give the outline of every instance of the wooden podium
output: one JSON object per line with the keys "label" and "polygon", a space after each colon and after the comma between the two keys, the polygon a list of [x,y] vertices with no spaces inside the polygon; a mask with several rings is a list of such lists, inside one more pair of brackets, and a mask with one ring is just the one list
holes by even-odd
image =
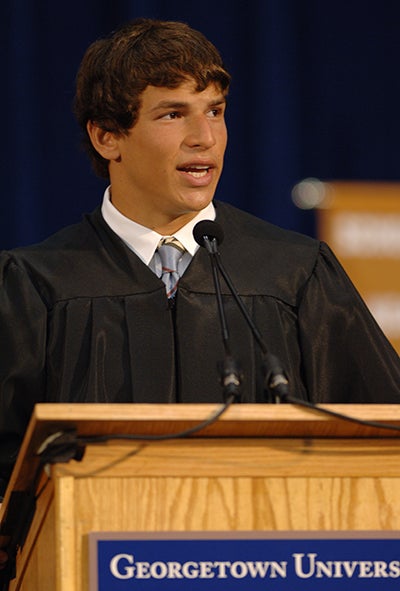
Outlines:
{"label": "wooden podium", "polygon": [[[88,533],[97,531],[154,532],[299,531],[400,530],[400,447],[399,432],[363,426],[290,405],[234,405],[215,423],[194,436],[183,439],[151,440],[110,440],[101,444],[87,444],[82,461],[57,462],[44,470],[38,469],[37,449],[50,434],[74,429],[80,437],[98,434],[140,434],[155,435],[176,433],[200,423],[217,409],[217,405],[173,405],[41,404],[36,406],[0,514],[3,546],[13,533],[16,499],[22,502],[34,486],[36,505],[27,534],[17,555],[15,576],[9,586],[9,590],[32,591],[88,591]],[[394,405],[331,405],[326,407],[362,419],[400,425],[400,409]]]}

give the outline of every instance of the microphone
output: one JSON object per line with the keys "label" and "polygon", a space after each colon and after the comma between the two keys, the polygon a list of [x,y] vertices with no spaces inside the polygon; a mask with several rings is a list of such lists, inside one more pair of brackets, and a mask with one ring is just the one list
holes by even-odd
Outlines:
{"label": "microphone", "polygon": [[224,309],[217,264],[216,259],[218,252],[218,245],[223,239],[223,233],[222,229],[217,223],[214,229],[214,222],[209,220],[205,220],[200,222],[194,227],[193,234],[196,241],[199,245],[205,248],[210,256],[213,278],[217,300],[218,309],[225,355],[224,360],[220,368],[221,382],[223,387],[225,399],[230,398],[238,399],[240,397],[241,389],[242,376],[238,366],[230,351],[229,338],[229,332]]}
{"label": "microphone", "polygon": [[262,366],[265,382],[265,388],[268,394],[268,401],[271,402],[279,403],[285,400],[289,394],[288,380],[281,364],[277,357],[269,352],[267,347],[259,331],[231,280],[222,262],[218,248],[218,245],[222,243],[224,236],[223,230],[219,224],[211,220],[204,220],[197,223],[193,231],[193,235],[197,243],[201,246],[206,248],[213,261],[213,268],[216,268],[214,273],[220,272],[246,321],[252,333],[262,352],[263,357]]}
{"label": "microphone", "polygon": [[222,227],[218,223],[211,220],[202,220],[196,224],[193,230],[193,235],[197,243],[201,246],[207,248],[207,243],[211,242],[216,255],[218,251],[218,247],[223,241],[224,237],[224,233]]}

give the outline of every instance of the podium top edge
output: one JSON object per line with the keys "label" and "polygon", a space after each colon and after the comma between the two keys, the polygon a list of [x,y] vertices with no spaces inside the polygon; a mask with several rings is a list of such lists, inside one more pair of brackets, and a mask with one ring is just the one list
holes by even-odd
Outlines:
{"label": "podium top edge", "polygon": [[[161,422],[168,421],[201,421],[206,419],[219,408],[221,404],[187,403],[170,404],[122,403],[42,403],[36,405],[33,414],[33,420],[38,423],[50,421],[119,421],[132,421],[136,422],[151,421]],[[295,421],[320,422],[346,420],[323,413],[324,410],[332,411],[357,420],[386,422],[392,424],[400,424],[400,405],[390,404],[321,404],[314,410],[290,404],[241,404],[233,404],[219,417],[218,422],[242,421],[259,422],[268,421]]]}

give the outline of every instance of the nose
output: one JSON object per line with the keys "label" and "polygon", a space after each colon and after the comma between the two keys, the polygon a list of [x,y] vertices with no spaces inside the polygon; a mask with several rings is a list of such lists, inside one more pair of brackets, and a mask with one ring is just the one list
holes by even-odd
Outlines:
{"label": "nose", "polygon": [[190,119],[187,124],[187,127],[185,139],[185,144],[192,148],[200,148],[207,149],[215,145],[216,141],[212,123],[206,115],[200,115]]}

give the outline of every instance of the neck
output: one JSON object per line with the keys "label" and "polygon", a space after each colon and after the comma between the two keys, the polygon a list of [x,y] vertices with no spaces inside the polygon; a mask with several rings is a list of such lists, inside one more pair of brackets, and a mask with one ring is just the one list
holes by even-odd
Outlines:
{"label": "neck", "polygon": [[134,201],[128,200],[121,197],[117,192],[110,189],[110,195],[111,201],[114,206],[121,214],[135,222],[156,232],[162,235],[172,235],[193,219],[198,213],[198,211],[189,211],[180,213],[157,211],[149,211],[144,207],[137,207]]}
{"label": "neck", "polygon": [[158,225],[151,226],[147,226],[153,230],[161,235],[166,236],[171,236],[175,234],[179,230],[192,220],[197,214],[199,212],[191,212],[189,213],[170,220],[165,223],[162,223]]}

